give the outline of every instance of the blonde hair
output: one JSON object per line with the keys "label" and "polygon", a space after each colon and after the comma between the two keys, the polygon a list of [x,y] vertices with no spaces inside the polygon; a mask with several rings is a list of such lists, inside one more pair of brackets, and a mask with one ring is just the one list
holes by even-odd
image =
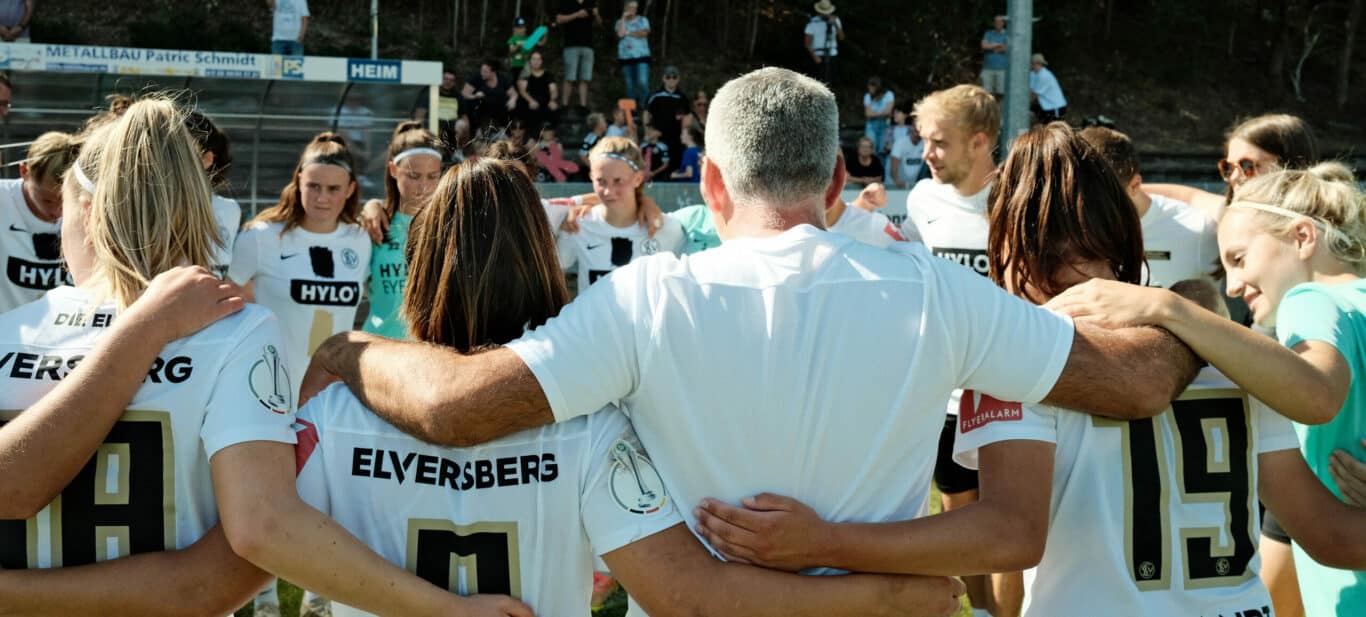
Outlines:
{"label": "blonde hair", "polygon": [[[637,173],[645,168],[643,156],[638,146],[626,137],[615,136],[601,138],[590,151],[589,156],[590,162],[599,157],[606,157],[627,162]],[[644,195],[644,181],[635,187],[634,192],[637,208],[643,203]]]}
{"label": "blonde hair", "polygon": [[29,146],[25,162],[30,175],[39,181],[51,179],[59,181],[79,154],[82,138],[75,135],[55,131],[42,134]]}
{"label": "blonde hair", "polygon": [[[1234,200],[1278,207],[1311,219],[1322,231],[1325,242],[1334,257],[1350,265],[1360,274],[1366,271],[1366,198],[1357,187],[1351,170],[1339,162],[1324,162],[1305,170],[1284,170],[1258,176],[1246,182],[1234,192]],[[1297,219],[1271,212],[1257,211],[1255,215],[1269,234],[1281,235],[1289,232]]]}
{"label": "blonde hair", "polygon": [[969,84],[964,84],[934,92],[915,103],[912,114],[916,120],[929,116],[951,119],[958,127],[966,130],[969,136],[981,132],[987,136],[990,144],[994,146],[998,142],[1001,122],[1000,109],[994,97],[980,86]]}
{"label": "blonde hair", "polygon": [[[122,116],[90,136],[65,180],[90,199],[90,211],[86,223],[87,236],[96,256],[91,279],[100,281],[122,311],[144,291],[153,277],[176,266],[187,265],[208,266],[213,249],[221,244],[212,210],[210,184],[201,164],[199,148],[184,127],[183,112],[168,98],[151,96],[132,103]],[[93,185],[93,192],[76,177],[77,170]]]}

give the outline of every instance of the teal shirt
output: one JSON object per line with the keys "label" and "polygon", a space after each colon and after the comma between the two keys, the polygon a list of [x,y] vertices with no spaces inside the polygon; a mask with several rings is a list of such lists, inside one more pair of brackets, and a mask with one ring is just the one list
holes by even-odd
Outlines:
{"label": "teal shirt", "polygon": [[398,212],[394,216],[384,242],[374,246],[372,250],[368,288],[370,307],[369,315],[363,324],[363,331],[397,339],[407,339],[406,326],[398,316],[407,277],[406,247],[412,216]]}
{"label": "teal shirt", "polygon": [[[1344,406],[1335,419],[1327,424],[1313,426],[1295,425],[1306,461],[1316,476],[1335,494],[1342,496],[1329,471],[1330,456],[1335,449],[1343,449],[1359,459],[1366,460],[1366,452],[1359,441],[1366,436],[1366,382],[1362,378],[1366,365],[1366,278],[1351,283],[1332,286],[1312,283],[1299,285],[1286,294],[1278,310],[1277,333],[1282,343],[1289,348],[1303,341],[1322,341],[1335,347],[1351,367],[1352,382]],[[1306,616],[1366,616],[1366,572],[1338,570],[1321,566],[1295,545],[1295,560]]]}
{"label": "teal shirt", "polygon": [[711,213],[705,205],[692,205],[669,213],[668,216],[678,221],[684,229],[684,243],[682,249],[682,254],[690,254],[718,246],[721,242],[717,233]]}

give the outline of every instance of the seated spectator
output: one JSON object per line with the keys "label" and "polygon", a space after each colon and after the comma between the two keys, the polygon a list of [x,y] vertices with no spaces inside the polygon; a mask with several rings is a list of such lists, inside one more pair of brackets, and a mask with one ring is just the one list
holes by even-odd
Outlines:
{"label": "seated spectator", "polygon": [[555,128],[549,124],[541,129],[535,157],[538,164],[535,178],[537,182],[566,182],[570,176],[578,172],[580,167],[575,163],[564,159],[562,147],[558,140]]}
{"label": "seated spectator", "polygon": [[506,133],[506,140],[519,147],[529,149],[533,147],[535,143],[528,130],[526,123],[519,118],[513,118],[509,124]]}
{"label": "seated spectator", "polygon": [[928,170],[924,165],[923,157],[924,149],[924,143],[918,131],[912,125],[909,132],[898,138],[894,144],[890,157],[889,172],[894,187],[903,189],[913,187],[923,176],[928,178]]}
{"label": "seated spectator", "polygon": [[685,148],[678,168],[670,177],[675,181],[691,183],[699,183],[701,178],[701,157],[704,146],[704,133],[698,127],[690,126],[682,130],[681,137],[682,144]]}
{"label": "seated spectator", "polygon": [[663,181],[668,179],[667,171],[670,161],[670,154],[668,145],[661,140],[661,131],[653,125],[647,125],[645,133],[646,139],[641,145],[642,154],[645,162],[645,167],[648,171],[648,181]]}
{"label": "seated spectator", "polygon": [[501,127],[507,123],[508,114],[516,105],[518,97],[510,78],[499,72],[500,64],[496,59],[488,59],[481,64],[478,71],[467,79],[462,91],[462,95],[469,110],[472,126],[476,132],[485,132],[489,126]]}
{"label": "seated spectator", "polygon": [[1048,62],[1042,54],[1033,54],[1031,61],[1031,72],[1029,78],[1029,85],[1032,99],[1031,110],[1039,123],[1046,123],[1064,119],[1067,107],[1067,102],[1056,77],[1047,67]]}
{"label": "seated spectator", "polygon": [[625,137],[635,142],[635,136],[630,134],[631,132],[628,125],[625,111],[620,108],[614,108],[611,113],[612,115],[612,123],[608,127],[606,135],[610,137]]}
{"label": "seated spectator", "polygon": [[862,136],[859,140],[855,157],[845,158],[845,165],[849,183],[864,186],[881,181],[884,173],[884,166],[880,159],[875,155],[873,140],[866,136]]}
{"label": "seated spectator", "polygon": [[584,137],[581,143],[578,156],[580,162],[583,169],[588,169],[590,165],[588,157],[589,153],[599,140],[606,134],[608,127],[607,123],[603,114],[595,112],[587,116],[586,121],[588,132]]}

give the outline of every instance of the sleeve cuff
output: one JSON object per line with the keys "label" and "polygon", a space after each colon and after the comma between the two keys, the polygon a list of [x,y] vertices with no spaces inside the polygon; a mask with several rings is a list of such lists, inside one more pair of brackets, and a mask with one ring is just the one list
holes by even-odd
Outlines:
{"label": "sleeve cuff", "polygon": [[547,366],[547,355],[542,351],[543,345],[537,341],[520,339],[507,344],[506,348],[517,354],[532,372],[548,401],[556,423],[563,422],[583,414],[575,414],[567,403],[563,391]]}
{"label": "sleeve cuff", "polygon": [[1041,402],[1053,388],[1060,377],[1069,357],[1075,335],[1075,326],[1071,317],[1049,312],[1059,320],[1065,322],[1064,332],[1063,336],[1058,336],[1049,362],[1042,367],[1040,379],[1032,390],[1018,402],[1030,404]]}

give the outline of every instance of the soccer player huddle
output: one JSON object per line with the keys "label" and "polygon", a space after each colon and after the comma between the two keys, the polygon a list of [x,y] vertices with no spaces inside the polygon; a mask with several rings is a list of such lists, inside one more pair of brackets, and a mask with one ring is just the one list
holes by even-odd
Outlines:
{"label": "soccer player huddle", "polygon": [[[1229,195],[1150,196],[1180,188],[1145,185],[1126,136],[1049,124],[1017,137],[999,168],[992,159],[1000,117],[993,97],[973,85],[930,94],[914,109],[932,176],[912,190],[903,227],[838,199],[844,185],[835,97],[818,81],[772,67],[734,78],[711,101],[698,211],[723,244],[686,255],[698,232],[659,212],[641,189],[647,173],[633,144],[603,140],[589,155],[595,192],[572,212],[538,197],[533,158],[506,148],[443,171],[439,144],[418,125],[399,125],[388,154],[385,201],[361,209],[347,140],[326,132],[307,145],[279,202],[236,231],[241,214],[212,192],[230,158],[207,119],[150,96],[74,138],[35,142],[18,182],[1,187],[8,284],[29,280],[0,317],[0,451],[0,611],[21,614],[228,614],[278,576],[332,601],[333,614],[518,616],[584,614],[599,557],[644,615],[956,615],[966,592],[975,610],[990,615],[1290,615],[1292,591],[1308,615],[1362,615],[1366,584],[1362,387],[1366,202],[1347,168],[1265,149],[1250,132],[1230,137]],[[1260,332],[1231,321],[1211,270],[1217,256],[1228,295],[1244,299]],[[1262,539],[1263,506],[1294,546]],[[365,332],[350,331],[365,286],[373,303]],[[579,294],[571,303],[563,263],[579,265]],[[932,481],[940,486],[945,513],[927,517]],[[69,281],[40,274],[60,259]]]}

